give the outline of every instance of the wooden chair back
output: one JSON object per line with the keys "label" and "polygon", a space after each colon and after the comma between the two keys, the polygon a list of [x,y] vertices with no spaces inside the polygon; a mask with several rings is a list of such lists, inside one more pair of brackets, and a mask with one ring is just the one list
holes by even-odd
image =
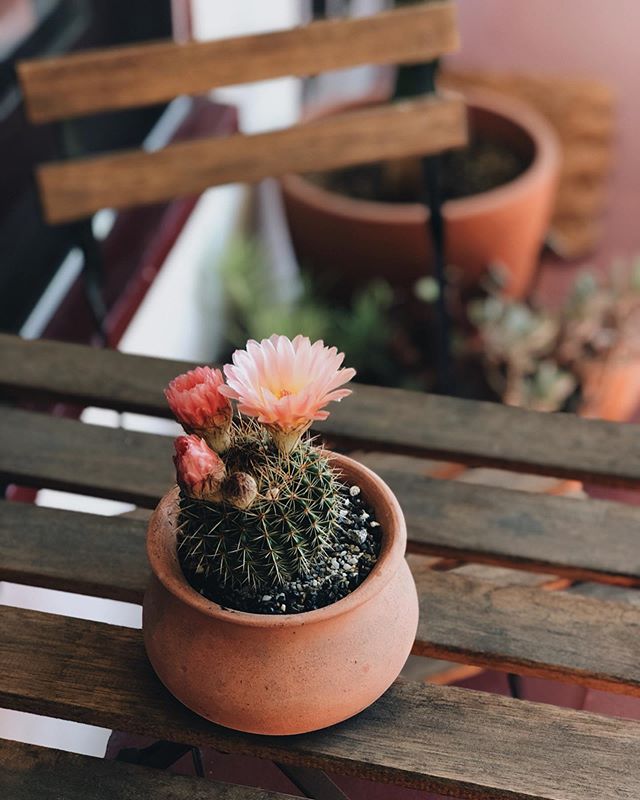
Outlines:
{"label": "wooden chair back", "polygon": [[[178,95],[199,93],[219,87],[293,75],[302,76],[364,64],[401,64],[429,61],[458,48],[455,6],[447,0],[388,11],[368,18],[321,21],[291,30],[201,43],[153,43],[77,53],[61,57],[26,61],[17,65],[28,116],[33,123],[55,122],[84,115],[168,101]],[[332,168],[412,155],[427,155],[463,145],[466,140],[466,118],[462,99],[452,95],[431,95],[415,100],[352,112],[275,132],[180,142],[155,152],[125,151],[39,165],[37,177],[45,219],[52,224],[82,220],[104,207],[123,208],[198,193],[211,186],[235,182],[252,182],[290,172]]]}

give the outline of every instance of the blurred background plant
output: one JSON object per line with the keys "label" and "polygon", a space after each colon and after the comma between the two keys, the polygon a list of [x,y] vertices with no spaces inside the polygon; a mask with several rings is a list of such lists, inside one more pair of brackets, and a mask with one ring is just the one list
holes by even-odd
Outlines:
{"label": "blurred background plant", "polygon": [[578,276],[572,293],[564,309],[564,327],[558,355],[563,362],[579,364],[591,360],[606,357],[612,352],[632,357],[640,355],[640,257],[630,265],[620,261],[613,264],[605,281],[591,272],[585,272]]}
{"label": "blurred background plant", "polygon": [[[579,406],[583,383],[593,376],[593,366],[605,367],[610,360],[634,362],[640,359],[640,258],[631,264],[615,264],[604,278],[587,269],[579,274],[565,303],[553,311],[532,301],[516,301],[503,296],[500,268],[489,269],[474,298],[463,298],[453,279],[451,289],[455,320],[453,335],[455,366],[460,394],[481,399],[497,399],[507,404],[543,411],[574,410]],[[229,248],[221,270],[225,307],[226,356],[249,338],[261,340],[275,331],[291,337],[301,332],[313,339],[323,339],[349,355],[349,363],[357,369],[360,382],[431,390],[434,378],[430,318],[440,290],[435,279],[426,276],[417,282],[409,295],[403,295],[381,279],[365,283],[342,305],[333,298],[329,287],[322,287],[304,269],[294,291],[268,269],[268,257],[256,238],[237,238]]]}
{"label": "blurred background plant", "polygon": [[297,290],[292,293],[290,287],[282,287],[268,269],[265,252],[255,239],[239,238],[232,243],[222,266],[222,279],[226,308],[226,339],[232,348],[243,346],[248,338],[259,340],[277,332],[292,338],[300,332],[313,340],[322,339],[348,354],[349,365],[357,369],[360,381],[389,385],[403,385],[403,375],[393,355],[394,325],[392,319],[393,293],[388,284],[380,280],[372,281],[359,289],[344,307],[324,296],[320,288],[303,269]]}
{"label": "blurred background plant", "polygon": [[633,368],[640,355],[640,258],[631,264],[614,264],[607,277],[600,277],[588,269],[580,273],[566,302],[556,311],[542,310],[531,303],[510,301],[494,292],[495,283],[485,283],[486,295],[469,302],[468,316],[477,333],[469,341],[470,349],[481,360],[488,383],[502,401],[508,404],[546,411],[563,410],[580,389],[595,366],[602,367],[615,359],[618,365],[626,363]]}

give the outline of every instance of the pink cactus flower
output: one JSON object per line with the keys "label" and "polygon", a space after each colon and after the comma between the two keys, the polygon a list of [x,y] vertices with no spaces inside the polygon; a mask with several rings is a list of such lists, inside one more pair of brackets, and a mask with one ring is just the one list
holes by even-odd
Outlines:
{"label": "pink cactus flower", "polygon": [[196,435],[180,436],[174,442],[175,451],[174,462],[176,469],[177,482],[185,494],[191,498],[213,502],[218,502],[221,498],[221,485],[226,476],[225,465],[218,455],[209,448],[205,441]]}
{"label": "pink cactus flower", "polygon": [[238,401],[238,407],[241,412],[255,417],[268,428],[279,448],[285,452],[290,452],[313,421],[326,419],[330,413],[323,408],[331,401],[338,401],[350,394],[352,390],[337,388],[354,378],[355,370],[341,367],[344,357],[336,348],[326,347],[322,340],[313,343],[306,337],[299,335],[292,342],[287,337],[275,334],[259,343],[251,339],[244,350],[237,350],[233,356],[233,365],[224,366],[227,385],[220,388],[221,393]]}
{"label": "pink cactus flower", "polygon": [[165,390],[165,395],[172,412],[187,433],[194,433],[203,438],[211,448],[217,452],[224,452],[230,444],[230,430],[232,415],[231,402],[219,391],[224,382],[222,371],[208,367],[198,367],[177,377],[171,381]]}

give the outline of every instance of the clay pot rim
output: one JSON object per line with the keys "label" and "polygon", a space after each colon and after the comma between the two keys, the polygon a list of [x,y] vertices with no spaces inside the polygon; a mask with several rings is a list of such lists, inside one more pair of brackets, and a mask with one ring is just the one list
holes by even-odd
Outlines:
{"label": "clay pot rim", "polygon": [[[474,89],[463,92],[467,104],[503,117],[522,130],[532,141],[534,153],[531,164],[514,180],[482,193],[448,201],[444,204],[443,211],[446,218],[453,220],[486,213],[514,198],[527,194],[532,186],[545,179],[549,173],[559,170],[562,156],[560,140],[551,125],[538,111],[516,98],[486,89]],[[331,207],[334,214],[346,217],[372,220],[387,224],[425,224],[429,217],[429,211],[424,205],[417,203],[393,203],[356,199],[317,186],[300,174],[288,173],[280,179],[284,191],[302,198],[309,205],[321,208]],[[312,110],[305,118],[310,121],[344,110],[356,109],[382,100],[378,94],[368,98],[328,104]]]}
{"label": "clay pot rim", "polygon": [[153,573],[166,589],[178,599],[206,616],[237,625],[278,629],[312,624],[347,614],[377,595],[394,576],[405,554],[407,537],[405,520],[397,499],[386,483],[373,471],[347,456],[328,452],[331,461],[344,475],[349,484],[357,483],[368,502],[374,506],[378,520],[385,514],[387,519],[382,528],[383,540],[378,560],[365,580],[352,592],[337,602],[316,610],[294,614],[260,614],[228,609],[202,596],[189,585],[181,569],[173,546],[167,559],[166,547],[162,547],[161,537],[167,534],[167,522],[171,527],[169,535],[175,542],[176,506],[178,491],[177,485],[163,497],[150,520],[146,544],[147,554]]}

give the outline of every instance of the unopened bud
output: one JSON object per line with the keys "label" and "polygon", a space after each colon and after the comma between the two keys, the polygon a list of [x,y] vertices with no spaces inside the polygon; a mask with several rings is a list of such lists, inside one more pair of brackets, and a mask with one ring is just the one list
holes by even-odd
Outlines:
{"label": "unopened bud", "polygon": [[249,474],[245,472],[235,472],[226,478],[222,485],[222,495],[224,500],[239,509],[246,510],[251,506],[257,495],[257,485],[255,479]]}

